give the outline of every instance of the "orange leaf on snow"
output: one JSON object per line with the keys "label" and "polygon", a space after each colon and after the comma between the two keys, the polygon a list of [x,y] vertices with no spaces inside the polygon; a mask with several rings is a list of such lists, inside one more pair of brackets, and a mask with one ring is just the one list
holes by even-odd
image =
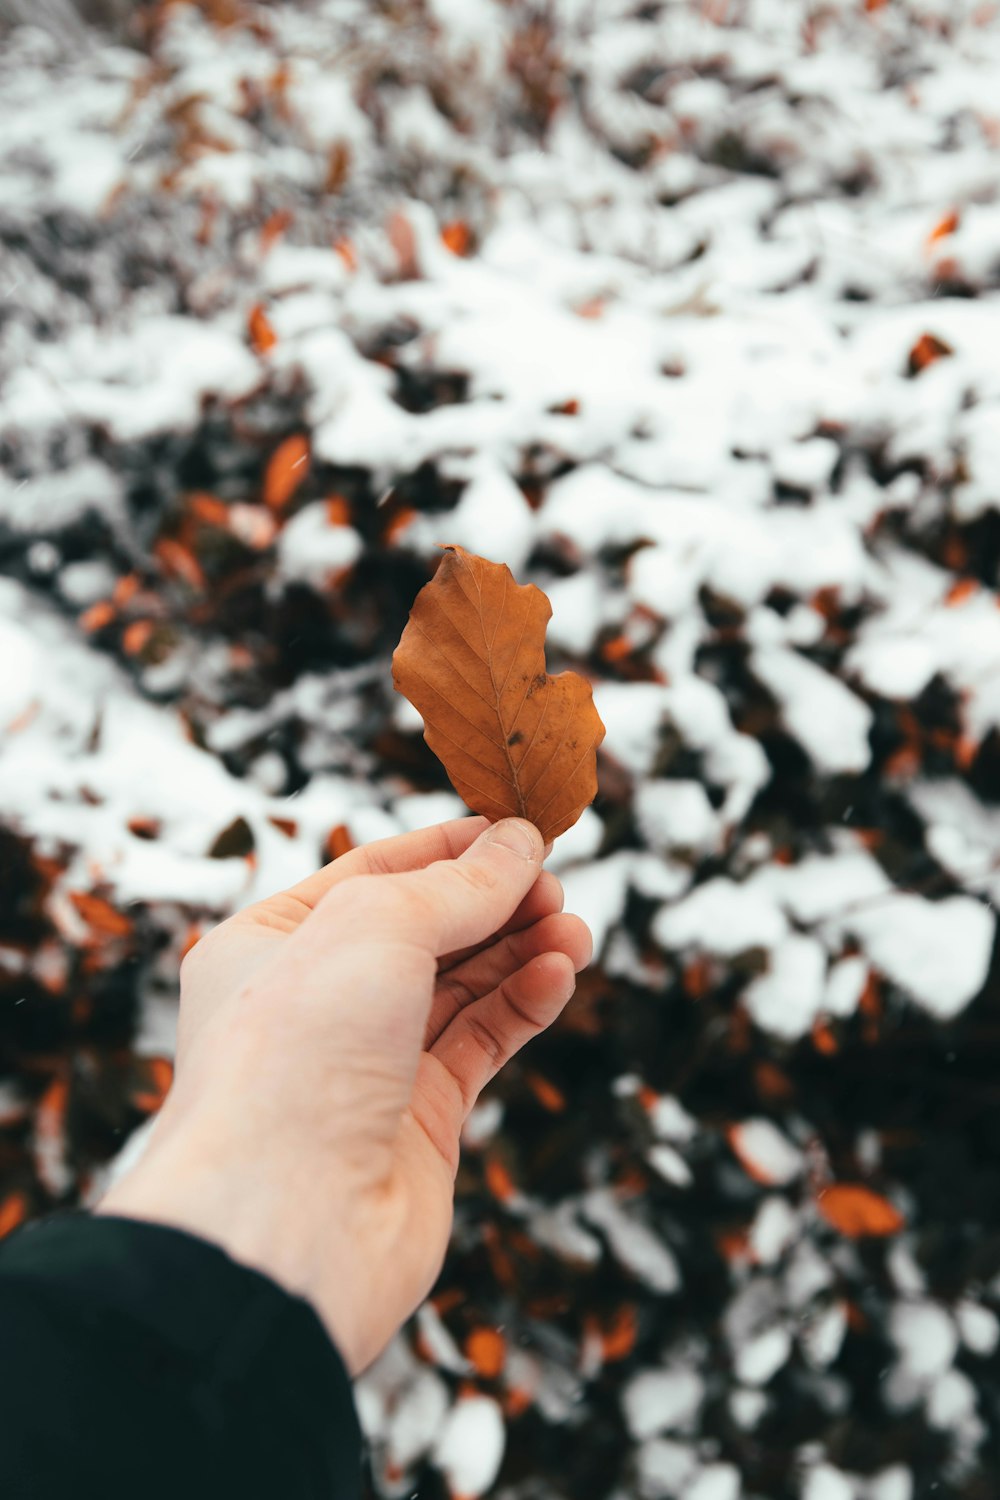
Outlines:
{"label": "orange leaf on snow", "polygon": [[955,744],[953,752],[955,764],[960,770],[968,771],[976,760],[979,750],[979,743],[973,736],[963,734],[959,736]]}
{"label": "orange leaf on snow", "polygon": [[333,526],[341,526],[350,524],[352,517],[352,512],[350,502],[344,495],[335,494],[328,497],[325,502],[327,523]]}
{"label": "orange leaf on snow", "polygon": [[920,773],[922,765],[921,753],[917,745],[907,743],[901,746],[887,757],[883,765],[883,773],[886,778],[911,779]]}
{"label": "orange leaf on snow", "polygon": [[155,629],[153,622],[149,620],[137,620],[128,625],[122,635],[122,644],[126,653],[130,655],[138,655],[148,643]]}
{"label": "orange leaf on snow", "polygon": [[135,836],[147,840],[152,840],[158,837],[162,826],[159,820],[151,816],[137,815],[128,819],[126,825],[129,831]]}
{"label": "orange leaf on snow", "polygon": [[499,1330],[487,1327],[473,1329],[465,1342],[465,1353],[479,1375],[488,1379],[496,1378],[503,1369],[506,1357],[506,1342]]}
{"label": "orange leaf on snow", "polygon": [[262,304],[257,303],[251,308],[248,318],[248,335],[251,346],[257,354],[267,354],[278,342],[277,336]]}
{"label": "orange leaf on snow", "polygon": [[726,1139],[749,1177],[760,1184],[768,1186],[785,1185],[791,1181],[802,1171],[802,1154],[771,1121],[761,1117],[730,1125],[726,1130]]}
{"label": "orange leaf on snow", "polygon": [[273,826],[289,838],[296,838],[298,830],[298,823],[293,819],[274,816],[269,816],[267,821]]}
{"label": "orange leaf on snow", "polygon": [[273,509],[282,510],[290,501],[307,476],[310,454],[309,441],[303,434],[293,434],[280,443],[268,462],[264,477],[263,496],[265,503]]}
{"label": "orange leaf on snow", "polygon": [[596,709],[590,684],[574,671],[549,677],[545,668],[545,629],[552,612],[548,598],[534,585],[518,586],[506,565],[493,563],[455,546],[448,546],[434,578],[419,592],[393,659],[393,684],[423,715],[425,741],[442,762],[456,790],[472,810],[495,820],[516,815],[535,823],[547,843],[572,826],[597,794],[596,752],[606,732]]}
{"label": "orange leaf on snow", "polygon": [[0,1238],[4,1237],[25,1220],[28,1214],[28,1204],[25,1193],[15,1190],[7,1195],[0,1203]]}
{"label": "orange leaf on snow", "polygon": [[330,860],[335,860],[352,851],[355,845],[345,824],[338,824],[331,829],[326,838],[326,850]]}
{"label": "orange leaf on snow", "polygon": [[213,495],[201,491],[190,494],[187,500],[187,509],[191,515],[203,524],[221,528],[227,527],[229,523],[229,507],[225,502]]}
{"label": "orange leaf on snow", "polygon": [[61,1140],[69,1096],[69,1085],[66,1078],[59,1076],[52,1080],[38,1101],[35,1114],[35,1131],[38,1138],[43,1141]]}
{"label": "orange leaf on snow", "polygon": [[338,255],[350,272],[356,271],[358,266],[358,259],[357,254],[351,241],[344,236],[334,242],[333,247],[334,252]]}
{"label": "orange leaf on snow", "polygon": [[382,541],[388,545],[394,544],[399,537],[416,518],[418,513],[415,509],[403,506],[388,519],[382,534]]}
{"label": "orange leaf on snow", "polygon": [[154,545],[153,552],[167,572],[181,578],[196,590],[203,590],[206,584],[205,576],[197,558],[192,551],[177,540],[167,537],[161,537]]}
{"label": "orange leaf on snow", "polygon": [[109,937],[123,937],[131,934],[133,927],[132,921],[105,899],[91,893],[70,891],[69,898],[76,910],[93,931]]}
{"label": "orange leaf on snow", "polygon": [[194,947],[204,934],[196,924],[192,924],[188,928],[182,941],[179,956],[181,962]]}
{"label": "orange leaf on snow", "polygon": [[339,193],[344,186],[350,174],[352,155],[350,147],[345,141],[337,141],[329,148],[326,174],[324,182],[324,192],[328,194]]}
{"label": "orange leaf on snow", "polygon": [[562,1113],[566,1108],[567,1104],[566,1097],[558,1087],[540,1073],[531,1072],[526,1075],[526,1081],[540,1104],[550,1113]]}
{"label": "orange leaf on snow", "polygon": [[116,608],[121,609],[141,590],[141,580],[138,573],[132,572],[121,576],[115,584],[112,593],[112,601]]}
{"label": "orange leaf on snow", "polygon": [[628,1357],[635,1345],[638,1334],[638,1319],[636,1305],[627,1302],[617,1309],[608,1322],[602,1325],[596,1318],[588,1319],[589,1324],[599,1339],[603,1360],[608,1363],[617,1362]]}
{"label": "orange leaf on snow", "polygon": [[260,231],[260,241],[261,249],[266,252],[282,237],[293,221],[293,214],[287,210],[277,210],[268,217]]}
{"label": "orange leaf on snow", "polygon": [[632,641],[627,635],[620,634],[605,642],[600,648],[600,655],[607,662],[614,663],[625,659],[631,655],[634,649]]}
{"label": "orange leaf on snow", "polygon": [[950,587],[945,596],[945,604],[951,607],[962,605],[978,593],[979,585],[975,578],[960,578]]}
{"label": "orange leaf on snow", "polygon": [[92,633],[104,628],[114,620],[116,611],[112,603],[106,600],[102,600],[89,607],[79,618],[80,627],[87,632]]}
{"label": "orange leaf on snow", "polygon": [[954,351],[952,347],[934,334],[926,333],[920,336],[910,351],[908,363],[910,373],[916,375],[941,359],[953,355]]}
{"label": "orange leaf on snow", "polygon": [[485,1173],[487,1187],[494,1198],[501,1202],[507,1202],[517,1195],[517,1190],[513,1180],[507,1168],[495,1157],[486,1162]]}
{"label": "orange leaf on snow", "polygon": [[817,1200],[818,1209],[828,1223],[848,1238],[858,1238],[867,1236],[884,1237],[892,1235],[899,1231],[905,1223],[903,1216],[887,1199],[861,1184],[838,1183],[822,1191]]}
{"label": "orange leaf on snow", "polygon": [[830,1026],[817,1018],[813,1024],[811,1036],[813,1045],[817,1051],[824,1055],[835,1055],[839,1049],[839,1045],[836,1037]]}
{"label": "orange leaf on snow", "polygon": [[441,231],[441,239],[447,249],[457,256],[466,256],[471,248],[471,233],[467,224],[460,220],[454,220],[444,225]]}
{"label": "orange leaf on snow", "polygon": [[927,238],[927,245],[931,246],[954,233],[959,227],[960,219],[957,211],[952,211],[942,218],[931,231]]}

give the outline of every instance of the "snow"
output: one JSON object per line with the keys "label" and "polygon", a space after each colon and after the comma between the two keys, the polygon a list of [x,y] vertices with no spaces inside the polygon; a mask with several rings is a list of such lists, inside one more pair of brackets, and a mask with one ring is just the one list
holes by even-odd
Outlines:
{"label": "snow", "polygon": [[317,502],[300,510],[280,534],[279,550],[284,578],[288,582],[304,582],[323,589],[336,585],[340,576],[357,561],[363,550],[363,540],[355,529],[347,525],[330,523],[325,503]]}
{"label": "snow", "polygon": [[823,997],[823,1010],[831,1015],[842,1018],[852,1015],[856,1010],[868,978],[869,968],[867,961],[859,956],[843,958],[832,965],[829,970]]}
{"label": "snow", "polygon": [[755,651],[751,659],[751,670],[778,701],[787,730],[803,745],[819,771],[826,774],[855,773],[865,770],[870,760],[869,735],[872,723],[872,713],[868,706],[838,680],[798,653],[777,647]]}
{"label": "snow", "polygon": [[[70,895],[95,889],[135,915],[151,963],[136,981],[133,1051],[173,1050],[177,955],[188,933],[315,870],[341,825],[356,844],[463,813],[420,745],[421,719],[391,692],[388,660],[407,602],[448,540],[497,558],[550,595],[549,670],[582,670],[607,726],[599,797],[548,859],[595,938],[595,967],[565,1021],[524,1061],[567,1091],[568,1109],[540,1116],[516,1069],[469,1116],[456,1234],[442,1284],[469,1300],[441,1313],[430,1303],[358,1391],[381,1493],[404,1500],[434,1463],[457,1498],[487,1491],[508,1438],[546,1497],[562,1444],[586,1444],[596,1398],[606,1412],[648,1375],[654,1395],[631,1454],[624,1400],[621,1494],[727,1500],[752,1487],[728,1418],[751,1433],[781,1398],[799,1431],[802,1399],[826,1414],[806,1450],[772,1444],[775,1490],[813,1500],[907,1500],[927,1488],[925,1423],[945,1474],[971,1472],[993,1391],[996,1299],[955,1266],[943,1307],[940,1208],[891,1132],[901,1125],[893,1086],[878,1101],[814,1089],[812,1068],[892,1070],[897,1054],[949,1071],[960,1095],[981,1016],[1000,896],[1000,819],[993,794],[1000,709],[1000,630],[992,536],[1000,505],[995,86],[1000,32],[975,0],[814,7],[795,0],[526,8],[493,0],[429,0],[423,28],[399,8],[320,0],[213,23],[210,7],[165,6],[153,49],[4,30],[0,70],[0,817],[42,860],[67,852],[42,913],[56,936],[2,949],[4,971],[39,982],[70,973],[88,929]],[[845,1150],[907,1214],[880,1281],[804,1207],[814,1185],[841,1173]],[[872,1338],[896,1350],[872,1415],[871,1474],[840,1471],[857,1435],[845,1306],[862,1302]],[[510,1329],[501,1411],[461,1351],[471,1300]],[[557,1264],[567,1314],[537,1314],[523,1278],[499,1285],[508,1231]],[[286,508],[263,505],[262,472],[286,432],[309,432],[311,470]],[[82,1171],[57,1140],[36,1135],[33,1082],[17,1171],[71,1187]],[[642,1341],[629,1359],[606,1359],[588,1318],[597,1286],[603,1315],[634,1307]],[[533,1182],[494,1211],[479,1182],[496,1146]],[[159,565],[160,541],[181,539],[210,575],[201,592]],[[253,857],[211,858],[213,842],[237,818],[252,830]],[[968,1191],[963,1128],[942,1115],[942,1155]],[[708,1317],[695,1277],[680,1326],[682,1269],[700,1255],[717,1304]],[[224,505],[227,524],[205,533],[191,516],[192,494]],[[259,304],[278,342],[258,353],[246,320]],[[442,243],[445,223],[468,228],[466,251]],[[655,1390],[684,1408],[659,1426]],[[915,373],[926,335],[948,347]]]}
{"label": "snow", "polygon": [[687,1430],[698,1412],[704,1394],[701,1380],[693,1371],[683,1368],[643,1370],[634,1375],[625,1388],[622,1398],[626,1422],[633,1437],[640,1441],[662,1433]]}
{"label": "snow", "polygon": [[586,922],[592,933],[595,956],[601,953],[609,932],[620,919],[626,900],[630,870],[633,862],[629,852],[623,851],[600,863],[576,865],[560,874],[565,896],[565,909],[576,913]]}
{"label": "snow", "polygon": [[744,1121],[732,1128],[732,1141],[737,1154],[756,1180],[775,1185],[786,1185],[796,1179],[803,1171],[804,1161],[802,1154],[772,1122],[763,1117]]}
{"label": "snow", "polygon": [[489,1489],[499,1469],[505,1446],[505,1429],[501,1409],[494,1400],[485,1396],[470,1396],[461,1399],[455,1404],[445,1421],[434,1449],[434,1461],[445,1477],[454,1496],[477,1497]]}
{"label": "snow", "polygon": [[659,1095],[649,1108],[650,1125],[655,1135],[661,1139],[681,1143],[689,1142],[696,1133],[696,1122],[683,1107],[678,1099],[671,1095]]}
{"label": "snow", "polygon": [[907,993],[913,1000],[938,1019],[949,1020],[961,1012],[981,989],[988,970],[994,935],[994,917],[985,905],[967,896],[953,896],[934,903],[913,894],[893,894],[868,907],[845,915],[842,923],[861,944],[871,963]]}
{"label": "snow", "polygon": [[654,684],[630,684],[604,683],[596,686],[594,693],[595,706],[606,728],[604,748],[629,770],[638,775],[648,774],[656,752],[660,729],[670,698],[667,690]]}
{"label": "snow", "polygon": [[670,1294],[678,1290],[681,1284],[680,1271],[672,1249],[636,1216],[628,1214],[606,1190],[596,1189],[587,1194],[584,1204],[584,1214],[588,1222],[603,1232],[615,1257],[625,1268],[658,1293]]}
{"label": "snow", "polygon": [[492,560],[506,562],[517,579],[520,575],[534,542],[535,527],[533,514],[523,494],[504,471],[494,464],[479,469],[466,486],[458,503],[447,519],[447,540]]}
{"label": "snow", "polygon": [[847,1310],[842,1302],[834,1302],[828,1307],[819,1311],[803,1323],[798,1335],[799,1344],[806,1359],[815,1369],[824,1369],[834,1362],[839,1354],[848,1330]]}
{"label": "snow", "polygon": [[766,894],[747,884],[741,885],[724,877],[716,877],[697,888],[676,904],[662,907],[655,915],[651,929],[653,938],[670,952],[694,946],[723,957],[731,957],[755,948],[770,948],[780,943],[787,933],[786,921],[776,904]]}
{"label": "snow", "polygon": [[953,1311],[962,1341],[973,1354],[986,1358],[993,1354],[1000,1343],[1000,1319],[993,1310],[970,1300],[965,1300],[956,1304]]}
{"label": "snow", "polygon": [[431,1370],[423,1369],[405,1388],[393,1412],[389,1427],[388,1450],[390,1461],[403,1471],[407,1470],[434,1445],[449,1410],[449,1393],[444,1381]]}
{"label": "snow", "polygon": [[670,1500],[685,1493],[698,1465],[696,1454],[690,1445],[661,1438],[652,1438],[641,1443],[636,1454],[637,1479],[639,1491],[644,1500]]}
{"label": "snow", "polygon": [[871,1478],[863,1488],[863,1500],[913,1500],[913,1480],[911,1472],[902,1464],[890,1466]]}
{"label": "snow", "polygon": [[804,442],[786,445],[776,451],[773,458],[774,474],[779,482],[790,487],[807,491],[820,488],[826,484],[840,455],[839,446],[830,439],[816,438]]}
{"label": "snow", "polygon": [[775,1265],[799,1234],[799,1222],[798,1217],[785,1198],[775,1195],[764,1199],[757,1211],[749,1232],[749,1244],[757,1263],[763,1265]]}
{"label": "snow", "polygon": [[635,815],[640,831],[649,847],[659,852],[678,850],[699,854],[716,847],[719,841],[718,819],[700,782],[685,780],[652,780],[639,783],[635,792]]}
{"label": "snow", "polygon": [[650,1147],[647,1153],[647,1159],[660,1176],[675,1186],[683,1188],[691,1185],[694,1179],[690,1168],[681,1155],[671,1146],[660,1143]]}
{"label": "snow", "polygon": [[921,1380],[936,1376],[950,1369],[958,1347],[958,1336],[954,1322],[944,1308],[930,1300],[898,1302],[893,1309],[889,1324],[889,1332],[902,1364],[909,1375]]}
{"label": "snow", "polygon": [[928,1395],[927,1406],[928,1420],[932,1426],[946,1431],[955,1429],[967,1422],[970,1416],[974,1415],[977,1403],[976,1390],[969,1376],[959,1369],[950,1369],[935,1381]]}
{"label": "snow", "polygon": [[822,945],[813,938],[791,933],[776,945],[770,957],[768,971],[751,982],[745,993],[745,1003],[750,1016],[760,1028],[792,1041],[807,1034],[823,1006],[826,974],[826,956]]}
{"label": "snow", "polygon": [[781,1369],[791,1353],[792,1343],[790,1332],[785,1327],[773,1327],[760,1334],[735,1351],[734,1368],[736,1378],[744,1384],[751,1386],[762,1386],[768,1383],[777,1371]]}
{"label": "snow", "polygon": [[694,1480],[684,1491],[687,1500],[739,1500],[741,1485],[740,1471],[733,1465],[728,1463],[712,1463],[703,1467]]}
{"label": "snow", "polygon": [[829,1464],[823,1463],[811,1469],[805,1478],[801,1492],[801,1500],[855,1500],[855,1490],[847,1476]]}

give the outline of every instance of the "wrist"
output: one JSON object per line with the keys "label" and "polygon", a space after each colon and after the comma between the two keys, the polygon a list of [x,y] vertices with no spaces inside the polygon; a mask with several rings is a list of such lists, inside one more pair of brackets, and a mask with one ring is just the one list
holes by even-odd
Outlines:
{"label": "wrist", "polygon": [[[349,1304],[354,1278],[347,1263],[350,1245],[333,1243],[341,1235],[326,1233],[321,1256],[316,1254],[315,1238],[296,1206],[310,1202],[286,1183],[279,1202],[265,1190],[258,1175],[250,1173],[243,1183],[231,1167],[213,1171],[204,1152],[161,1150],[154,1158],[148,1154],[107,1191],[92,1211],[96,1214],[136,1219],[181,1230],[215,1245],[237,1262],[267,1276],[288,1293],[311,1304],[352,1377],[364,1366],[361,1340],[354,1336]],[[320,1260],[336,1274],[320,1276],[317,1265]]]}

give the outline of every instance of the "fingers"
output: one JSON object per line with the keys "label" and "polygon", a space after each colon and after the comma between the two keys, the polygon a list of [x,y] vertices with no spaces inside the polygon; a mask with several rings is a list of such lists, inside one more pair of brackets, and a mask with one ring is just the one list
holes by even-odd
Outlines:
{"label": "fingers", "polygon": [[429,1049],[464,1006],[476,1002],[509,979],[529,961],[546,953],[566,955],[576,973],[588,964],[592,951],[592,937],[585,923],[576,916],[555,913],[541,918],[530,926],[498,939],[495,943],[439,976],[424,1046]]}
{"label": "fingers", "polygon": [[439,954],[482,941],[508,921],[538,877],[542,850],[541,836],[533,826],[520,820],[506,820],[488,828],[457,858],[448,858],[416,871],[384,874],[378,879],[350,878],[329,889],[282,946],[280,969],[270,968],[267,973],[284,997],[285,1008],[325,1014],[327,1027],[377,1047],[379,1052],[415,1068],[422,1048],[435,989]]}
{"label": "fingers", "polygon": [[343,855],[289,888],[284,894],[311,908],[331,889],[345,880],[359,875],[397,873],[421,869],[434,862],[458,858],[489,825],[484,816],[458,818],[438,825],[378,840]]}
{"label": "fingers", "polygon": [[458,858],[440,861],[420,870],[385,879],[386,913],[396,937],[438,957],[458,949],[483,942],[508,922],[539,876],[544,847],[538,830],[525,820],[510,817],[488,827]]}
{"label": "fingers", "polygon": [[468,946],[445,955],[440,960],[439,966],[442,972],[451,969],[511,933],[528,927],[542,918],[561,911],[564,903],[564,893],[561,883],[555,875],[543,869],[535,884],[521,902],[509,921],[482,943]]}
{"label": "fingers", "polygon": [[549,952],[534,958],[484,998],[463,1008],[430,1049],[430,1056],[438,1061],[455,1080],[466,1117],[484,1087],[517,1051],[556,1020],[574,991],[576,980],[572,961],[567,954]]}

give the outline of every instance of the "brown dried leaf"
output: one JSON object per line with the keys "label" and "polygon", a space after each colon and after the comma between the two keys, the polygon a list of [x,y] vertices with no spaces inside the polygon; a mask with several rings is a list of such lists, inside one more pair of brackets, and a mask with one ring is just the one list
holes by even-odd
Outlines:
{"label": "brown dried leaf", "polygon": [[534,585],[517,586],[507,565],[493,563],[455,546],[448,546],[434,579],[419,592],[393,659],[393,683],[424,717],[424,739],[444,765],[456,790],[473,810],[494,820],[517,815],[536,823],[547,843],[572,826],[597,793],[596,751],[606,732],[594,706],[591,685],[575,672],[546,675],[543,637],[552,610],[546,595]]}
{"label": "brown dried leaf", "polygon": [[281,442],[270,457],[264,476],[263,495],[265,504],[273,510],[282,510],[288,504],[308,475],[310,451],[308,439],[302,434],[293,434]]}
{"label": "brown dried leaf", "polygon": [[874,1237],[886,1237],[897,1233],[905,1224],[904,1218],[897,1208],[885,1198],[862,1184],[846,1183],[833,1183],[818,1196],[817,1205],[821,1214],[838,1231],[849,1238]]}

